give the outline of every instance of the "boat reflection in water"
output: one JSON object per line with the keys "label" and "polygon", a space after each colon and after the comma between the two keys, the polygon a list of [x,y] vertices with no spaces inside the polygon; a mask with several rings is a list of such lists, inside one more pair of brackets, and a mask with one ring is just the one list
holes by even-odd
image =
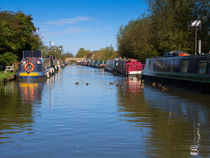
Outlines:
{"label": "boat reflection in water", "polygon": [[19,81],[20,82],[17,82],[18,85],[18,89],[22,99],[22,102],[25,104],[40,104],[41,100],[42,93],[41,93],[43,88],[44,82],[39,81],[39,82],[34,81],[24,82]]}
{"label": "boat reflection in water", "polygon": [[209,157],[210,149],[210,135],[209,137],[210,129],[210,117],[209,96],[196,93],[192,93],[188,91],[181,91],[174,89],[170,89],[163,93],[160,89],[151,87],[147,85],[139,92],[133,96],[135,90],[125,89],[126,93],[121,89],[119,89],[119,101],[118,99],[119,110],[121,113],[120,117],[123,117],[122,120],[126,121],[136,128],[140,128],[140,136],[144,138],[145,142],[146,150],[147,150],[145,154],[149,157],[187,157],[194,156]]}
{"label": "boat reflection in water", "polygon": [[[42,87],[43,87],[43,83],[37,83],[15,82],[11,82],[0,88],[0,101],[1,99],[0,106],[0,144],[8,143],[13,142],[17,142],[19,138],[20,140],[24,139],[26,135],[30,135],[34,133],[32,127],[33,122],[34,124],[34,119],[33,119],[36,114],[36,108],[40,106]],[[17,136],[18,133],[18,138]]]}
{"label": "boat reflection in water", "polygon": [[121,90],[122,90],[124,95],[129,96],[131,98],[138,98],[139,95],[142,91],[143,86],[144,88],[144,83],[141,83],[141,80],[138,79],[134,77],[129,77],[125,79],[123,83],[124,84],[120,84]]}

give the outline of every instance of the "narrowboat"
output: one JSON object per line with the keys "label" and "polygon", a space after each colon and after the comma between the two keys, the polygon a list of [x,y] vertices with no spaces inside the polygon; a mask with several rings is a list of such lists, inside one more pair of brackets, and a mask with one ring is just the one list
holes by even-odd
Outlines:
{"label": "narrowboat", "polygon": [[116,72],[126,75],[141,75],[141,73],[143,69],[143,64],[135,59],[119,59],[116,64],[115,69]]}
{"label": "narrowboat", "polygon": [[114,58],[113,60],[111,59],[107,60],[105,67],[105,70],[108,71],[112,72],[115,71],[116,66],[118,62],[119,58]]}
{"label": "narrowboat", "polygon": [[105,63],[102,59],[102,61],[99,60],[99,62],[98,60],[95,66],[95,67],[100,68],[104,68],[105,67]]}
{"label": "narrowboat", "polygon": [[91,59],[87,59],[87,66],[90,66],[91,62]]}
{"label": "narrowboat", "polygon": [[105,71],[106,70],[107,71],[111,71],[109,72],[113,71],[113,60],[110,59],[106,61]]}
{"label": "narrowboat", "polygon": [[100,68],[105,68],[105,61],[103,59],[101,62],[100,60],[99,67]]}
{"label": "narrowboat", "polygon": [[145,70],[144,68],[143,77],[145,79],[150,79],[169,84],[181,85],[179,86],[206,92],[210,92],[210,56],[209,54],[203,55],[189,55],[188,53],[180,51],[173,51],[171,52],[165,53],[165,55],[161,57],[154,57],[146,59]]}
{"label": "narrowboat", "polygon": [[53,68],[53,64],[54,62],[52,58],[42,58],[41,53],[41,51],[23,51],[23,58],[21,61],[21,62],[18,67],[17,75],[17,79],[24,79],[28,80],[39,79],[45,79],[49,77],[54,73],[55,69]]}
{"label": "narrowboat", "polygon": [[96,61],[94,60],[92,60],[90,66],[93,67],[95,66]]}

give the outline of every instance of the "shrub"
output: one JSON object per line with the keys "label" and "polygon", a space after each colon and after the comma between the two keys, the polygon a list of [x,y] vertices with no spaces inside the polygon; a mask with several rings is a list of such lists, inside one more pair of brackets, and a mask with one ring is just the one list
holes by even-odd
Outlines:
{"label": "shrub", "polygon": [[3,66],[7,65],[10,65],[16,61],[17,60],[17,56],[14,54],[10,52],[7,52],[1,55],[0,56],[0,65],[5,65]]}

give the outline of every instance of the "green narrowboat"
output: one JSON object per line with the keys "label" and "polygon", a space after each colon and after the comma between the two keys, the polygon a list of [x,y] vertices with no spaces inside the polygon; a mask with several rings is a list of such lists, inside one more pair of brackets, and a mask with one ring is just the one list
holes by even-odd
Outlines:
{"label": "green narrowboat", "polygon": [[188,88],[197,90],[209,93],[210,91],[210,56],[209,54],[199,55],[190,55],[187,53],[180,51],[175,51],[171,52],[165,53],[165,55],[161,57],[154,57],[146,59],[145,68],[143,74],[142,74],[144,79],[150,79],[169,84],[181,85],[179,86],[183,87],[188,87]]}

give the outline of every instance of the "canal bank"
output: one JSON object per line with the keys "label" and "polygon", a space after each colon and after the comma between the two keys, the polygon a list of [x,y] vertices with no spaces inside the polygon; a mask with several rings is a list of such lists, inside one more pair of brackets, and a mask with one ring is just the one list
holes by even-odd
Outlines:
{"label": "canal bank", "polygon": [[[85,67],[77,65],[73,65],[67,67],[50,78],[45,82],[25,82],[13,81],[8,83],[4,86],[0,87],[0,148],[1,158],[14,157],[32,158],[39,157],[61,157],[65,158],[70,157],[78,158],[87,157],[95,158],[102,157],[125,158],[130,157],[134,158],[145,157],[192,157],[197,154],[197,157],[210,157],[210,127],[209,120],[210,108],[208,107],[209,99],[209,95],[203,95],[199,93],[193,93],[189,91],[181,92],[171,88],[166,91],[160,89],[146,84],[141,88],[139,81],[129,80],[125,77],[114,75],[101,69],[94,69],[90,67]],[[116,85],[121,82],[121,86]]]}
{"label": "canal bank", "polygon": [[5,73],[6,72],[0,72],[0,85],[2,85],[6,83],[15,79],[15,74],[13,72],[9,72]]}

